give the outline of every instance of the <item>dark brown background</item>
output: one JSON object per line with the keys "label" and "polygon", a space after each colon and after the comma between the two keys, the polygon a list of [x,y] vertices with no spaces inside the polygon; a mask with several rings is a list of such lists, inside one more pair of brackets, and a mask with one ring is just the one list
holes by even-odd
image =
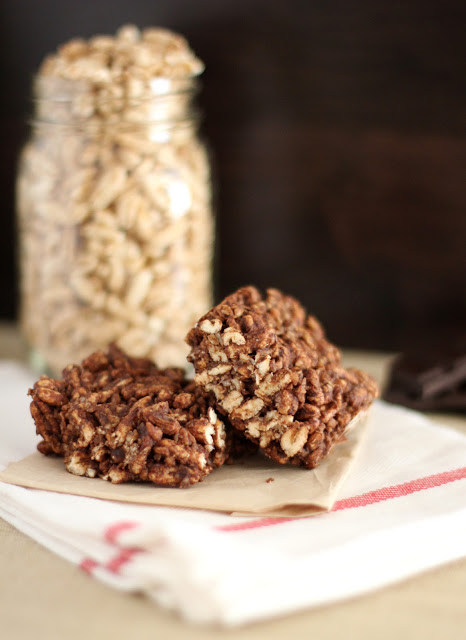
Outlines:
{"label": "dark brown background", "polygon": [[342,345],[391,349],[463,339],[466,324],[465,99],[464,1],[290,0],[282,3],[276,0],[76,0],[2,0],[0,30],[2,147],[0,196],[3,225],[0,241],[1,294],[0,317],[14,318],[17,302],[14,249],[14,210],[13,189],[17,152],[24,137],[31,77],[44,55],[71,37],[113,32],[122,23],[166,26],[184,34],[207,66],[201,100],[205,115],[204,132],[210,144],[216,177],[218,234],[217,299],[245,283],[279,287],[299,297],[326,325],[330,338]]}

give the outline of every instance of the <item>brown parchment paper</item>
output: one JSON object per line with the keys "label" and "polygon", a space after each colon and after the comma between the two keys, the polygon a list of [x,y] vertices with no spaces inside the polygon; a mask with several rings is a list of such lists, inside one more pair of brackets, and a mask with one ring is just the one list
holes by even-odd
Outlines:
{"label": "brown parchment paper", "polygon": [[317,469],[308,470],[288,465],[280,465],[260,456],[255,456],[235,465],[225,465],[216,470],[201,482],[186,489],[164,488],[146,483],[129,483],[116,485],[102,480],[75,476],[66,471],[62,458],[45,456],[35,453],[18,462],[10,464],[0,475],[0,481],[31,488],[109,500],[142,504],[211,510],[238,515],[252,515],[294,517],[307,516],[331,509],[357,455],[371,417],[366,413],[355,418],[345,431],[345,439],[334,447]]}

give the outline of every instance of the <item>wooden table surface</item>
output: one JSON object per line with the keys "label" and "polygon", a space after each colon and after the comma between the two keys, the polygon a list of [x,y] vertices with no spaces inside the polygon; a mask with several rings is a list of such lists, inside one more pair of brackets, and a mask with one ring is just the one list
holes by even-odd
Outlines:
{"label": "wooden table surface", "polygon": [[[340,603],[230,630],[189,625],[170,612],[162,609],[142,596],[125,594],[112,589],[85,574],[76,567],[50,552],[0,519],[0,638],[7,640],[53,640],[57,639],[76,640],[170,639],[257,639],[314,638],[318,640],[341,638],[346,640],[431,639],[459,640],[466,636],[466,559],[430,571],[373,593]],[[386,354],[359,352],[345,353],[345,363],[363,367],[382,383],[391,357]],[[21,360],[25,359],[25,349],[14,325],[0,325],[0,359],[11,358]],[[432,416],[438,420],[466,433],[466,420],[458,416]]]}

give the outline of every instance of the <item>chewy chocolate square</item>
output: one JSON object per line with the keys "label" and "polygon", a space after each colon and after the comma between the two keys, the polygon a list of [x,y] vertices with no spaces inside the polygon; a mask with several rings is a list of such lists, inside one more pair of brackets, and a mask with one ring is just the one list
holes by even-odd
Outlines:
{"label": "chewy chocolate square", "polygon": [[186,337],[191,349],[188,359],[195,367],[195,383],[213,398],[217,411],[227,417],[232,426],[258,445],[265,455],[281,463],[287,462],[313,469],[341,437],[350,422],[369,407],[377,394],[376,384],[368,375],[359,370],[342,368],[339,350],[326,339],[322,328],[316,318],[307,314],[297,300],[271,288],[263,298],[255,287],[245,287],[232,294],[202,317]]}

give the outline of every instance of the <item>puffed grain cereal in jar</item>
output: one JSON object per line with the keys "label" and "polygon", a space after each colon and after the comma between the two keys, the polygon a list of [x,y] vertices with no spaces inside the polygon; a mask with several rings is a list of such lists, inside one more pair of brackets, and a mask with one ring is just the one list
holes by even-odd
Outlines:
{"label": "puffed grain cereal in jar", "polygon": [[182,37],[164,29],[139,30],[127,25],[114,36],[97,36],[91,40],[71,40],[43,61],[33,85],[35,107],[31,134],[21,154],[17,180],[17,223],[19,235],[21,326],[37,367],[56,374],[70,362],[79,362],[90,353],[113,341],[132,355],[151,357],[159,366],[186,365],[187,346],[183,340],[189,328],[211,305],[211,264],[213,245],[210,168],[205,146],[198,134],[198,116],[193,103],[203,66]]}

